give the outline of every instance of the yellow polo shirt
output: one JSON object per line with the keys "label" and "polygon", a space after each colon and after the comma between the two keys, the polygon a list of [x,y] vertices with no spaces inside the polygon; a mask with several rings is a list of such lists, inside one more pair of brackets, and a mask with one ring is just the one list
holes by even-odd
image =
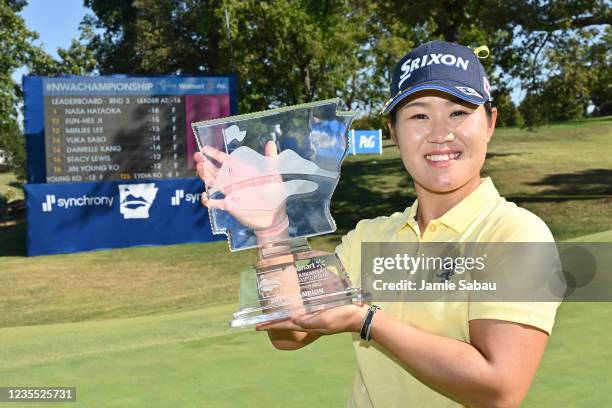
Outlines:
{"label": "yellow polo shirt", "polygon": [[[422,237],[415,217],[418,205],[418,199],[403,212],[360,221],[355,228],[342,238],[342,242],[335,250],[347,271],[355,288],[361,286],[361,242],[554,242],[553,236],[544,222],[534,214],[507,201],[500,196],[491,179],[487,177],[481,179],[480,185],[458,204],[438,219],[431,221]],[[431,333],[469,342],[469,321],[475,319],[497,319],[535,326],[550,334],[559,302],[376,302],[382,309],[408,324]],[[353,334],[353,343],[359,368],[347,406],[384,408],[399,407],[456,407],[461,405],[437,392],[418,380],[405,370],[397,359],[374,341],[366,342],[361,341],[358,334]]]}

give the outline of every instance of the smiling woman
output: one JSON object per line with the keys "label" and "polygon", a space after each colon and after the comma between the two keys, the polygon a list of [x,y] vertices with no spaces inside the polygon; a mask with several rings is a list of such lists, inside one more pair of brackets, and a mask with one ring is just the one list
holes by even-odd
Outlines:
{"label": "smiling woman", "polygon": [[[273,345],[279,349],[292,350],[306,346],[321,336],[351,331],[359,368],[347,403],[349,407],[431,406],[446,407],[466,405],[478,407],[518,406],[527,394],[551,332],[558,302],[475,302],[468,299],[460,302],[386,302],[375,305],[346,305],[277,322],[258,325],[257,330],[266,330]],[[391,86],[391,97],[383,109],[392,137],[398,148],[404,166],[414,181],[417,198],[404,212],[362,221],[344,237],[336,252],[355,287],[361,286],[361,244],[365,242],[396,242],[411,243],[434,242],[553,242],[553,238],[547,226],[536,216],[501,197],[490,178],[481,178],[480,174],[495,127],[498,111],[490,106],[491,96],[485,72],[474,51],[463,45],[434,41],[414,49],[397,63]],[[197,155],[199,175],[205,178],[205,167],[201,155]],[[455,275],[447,284],[459,284]]]}
{"label": "smiling woman", "polygon": [[475,105],[443,92],[435,90],[423,90],[409,96],[393,112],[396,118],[395,125],[389,125],[391,135],[399,149],[404,165],[413,178],[417,192],[438,194],[453,192],[458,197],[469,191],[473,191],[480,183],[480,170],[484,163],[488,143],[492,136],[497,112],[493,110],[492,117],[488,118],[482,105]]}

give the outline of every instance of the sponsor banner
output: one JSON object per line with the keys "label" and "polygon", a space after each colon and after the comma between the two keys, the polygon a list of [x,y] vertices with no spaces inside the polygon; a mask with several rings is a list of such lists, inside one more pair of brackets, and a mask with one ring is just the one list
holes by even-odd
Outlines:
{"label": "sponsor banner", "polygon": [[208,210],[200,204],[200,194],[204,189],[204,185],[198,178],[134,182],[113,181],[100,183],[48,184],[27,184],[25,188],[27,199],[27,251],[30,256],[145,245],[160,245],[193,242],[206,242],[226,239],[224,235],[214,236],[211,231]]}
{"label": "sponsor banner", "polygon": [[382,154],[382,132],[379,128],[378,130],[351,130],[350,135],[350,145],[349,152],[354,155],[361,154]]}

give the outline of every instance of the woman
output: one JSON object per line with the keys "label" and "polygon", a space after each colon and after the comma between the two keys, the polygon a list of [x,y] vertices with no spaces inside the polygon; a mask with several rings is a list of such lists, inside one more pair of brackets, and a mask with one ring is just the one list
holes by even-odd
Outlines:
{"label": "woman", "polygon": [[[286,350],[298,349],[325,335],[351,331],[359,368],[347,406],[357,407],[430,406],[435,407],[465,405],[479,407],[518,406],[526,395],[541,359],[554,321],[557,303],[447,302],[391,302],[379,305],[380,310],[364,305],[347,305],[278,322],[258,326],[257,330],[266,330],[275,348]],[[537,217],[500,197],[490,178],[480,178],[489,142],[494,132],[497,112],[490,104],[489,86],[482,66],[472,49],[456,44],[437,41],[419,46],[401,59],[396,66],[391,87],[392,97],[383,109],[391,135],[398,148],[404,165],[414,181],[417,200],[402,213],[360,221],[335,250],[355,285],[360,286],[360,257],[361,241],[427,242],[553,242],[553,237],[545,224]],[[201,178],[206,178],[202,155],[196,154]],[[203,204],[210,204],[204,196]]]}

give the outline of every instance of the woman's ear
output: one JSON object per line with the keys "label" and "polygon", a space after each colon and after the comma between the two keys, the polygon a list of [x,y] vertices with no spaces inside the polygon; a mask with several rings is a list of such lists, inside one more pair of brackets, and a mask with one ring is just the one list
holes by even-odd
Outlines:
{"label": "woman's ear", "polygon": [[494,133],[496,124],[497,115],[498,113],[497,108],[493,107],[491,110],[491,115],[489,118],[487,115],[487,143],[489,143]]}

